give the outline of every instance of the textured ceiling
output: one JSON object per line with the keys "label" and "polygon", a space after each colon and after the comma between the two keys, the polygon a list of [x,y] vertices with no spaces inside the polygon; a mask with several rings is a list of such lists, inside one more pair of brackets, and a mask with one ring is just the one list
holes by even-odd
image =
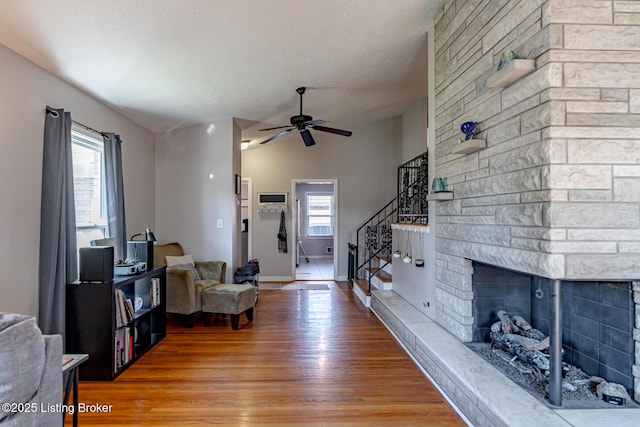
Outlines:
{"label": "textured ceiling", "polygon": [[304,113],[333,123],[372,120],[400,114],[416,99],[426,96],[426,31],[443,0],[135,0],[3,0],[0,4],[0,42],[154,132],[161,132],[189,124],[206,122],[231,117],[242,118],[243,138],[265,137],[254,132],[259,126],[288,124],[290,116],[298,113],[297,86],[308,86],[304,101]]}

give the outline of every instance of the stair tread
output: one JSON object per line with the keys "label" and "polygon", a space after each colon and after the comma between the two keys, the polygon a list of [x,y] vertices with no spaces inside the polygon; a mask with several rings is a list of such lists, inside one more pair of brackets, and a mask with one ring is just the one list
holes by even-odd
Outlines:
{"label": "stair tread", "polygon": [[390,262],[392,261],[392,257],[388,255],[377,255],[376,257],[381,260],[385,261],[386,262]]}
{"label": "stair tread", "polygon": [[368,281],[365,279],[353,279],[354,283],[366,294],[364,295],[370,296],[371,294],[368,288],[369,288]]}
{"label": "stair tread", "polygon": [[371,274],[374,275],[380,280],[384,283],[388,283],[392,282],[392,275],[385,271],[385,270],[375,267],[377,268],[366,268],[366,270],[370,271]]}

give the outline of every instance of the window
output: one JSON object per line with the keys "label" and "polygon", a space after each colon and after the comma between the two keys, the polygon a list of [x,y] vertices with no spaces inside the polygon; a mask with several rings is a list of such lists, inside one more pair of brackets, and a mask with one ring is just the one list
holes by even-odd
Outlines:
{"label": "window", "polygon": [[306,193],[306,198],[307,236],[312,237],[328,237],[333,236],[334,197],[332,193]]}
{"label": "window", "polygon": [[90,246],[90,240],[106,238],[106,195],[103,165],[103,142],[72,130],[72,154],[74,185],[74,195],[76,214],[76,232],[78,248]]}

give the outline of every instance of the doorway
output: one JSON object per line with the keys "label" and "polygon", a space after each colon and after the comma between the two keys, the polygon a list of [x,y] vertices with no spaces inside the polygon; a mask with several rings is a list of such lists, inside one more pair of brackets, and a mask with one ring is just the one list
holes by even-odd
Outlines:
{"label": "doorway", "polygon": [[293,179],[292,184],[294,197],[293,228],[295,232],[295,246],[292,252],[292,264],[295,274],[295,281],[310,281],[335,280],[337,268],[337,259],[336,255],[338,214],[337,203],[337,180],[326,180]]}
{"label": "doorway", "polygon": [[252,220],[251,216],[252,210],[252,182],[250,177],[242,177],[241,182],[240,202],[241,210],[240,237],[241,235],[241,266],[245,264],[250,259],[252,259]]}

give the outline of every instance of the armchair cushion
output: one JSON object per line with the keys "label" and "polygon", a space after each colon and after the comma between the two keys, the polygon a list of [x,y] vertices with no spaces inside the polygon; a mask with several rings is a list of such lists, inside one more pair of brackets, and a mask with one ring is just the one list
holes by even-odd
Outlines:
{"label": "armchair cushion", "polygon": [[169,267],[169,269],[183,269],[188,270],[191,272],[193,281],[195,282],[201,280],[201,279],[198,272],[193,264],[180,264]]}
{"label": "armchair cushion", "polygon": [[207,280],[215,280],[220,283],[224,283],[225,279],[226,271],[226,263],[222,261],[204,261],[202,262],[196,262],[195,266],[199,273],[201,278]]}

